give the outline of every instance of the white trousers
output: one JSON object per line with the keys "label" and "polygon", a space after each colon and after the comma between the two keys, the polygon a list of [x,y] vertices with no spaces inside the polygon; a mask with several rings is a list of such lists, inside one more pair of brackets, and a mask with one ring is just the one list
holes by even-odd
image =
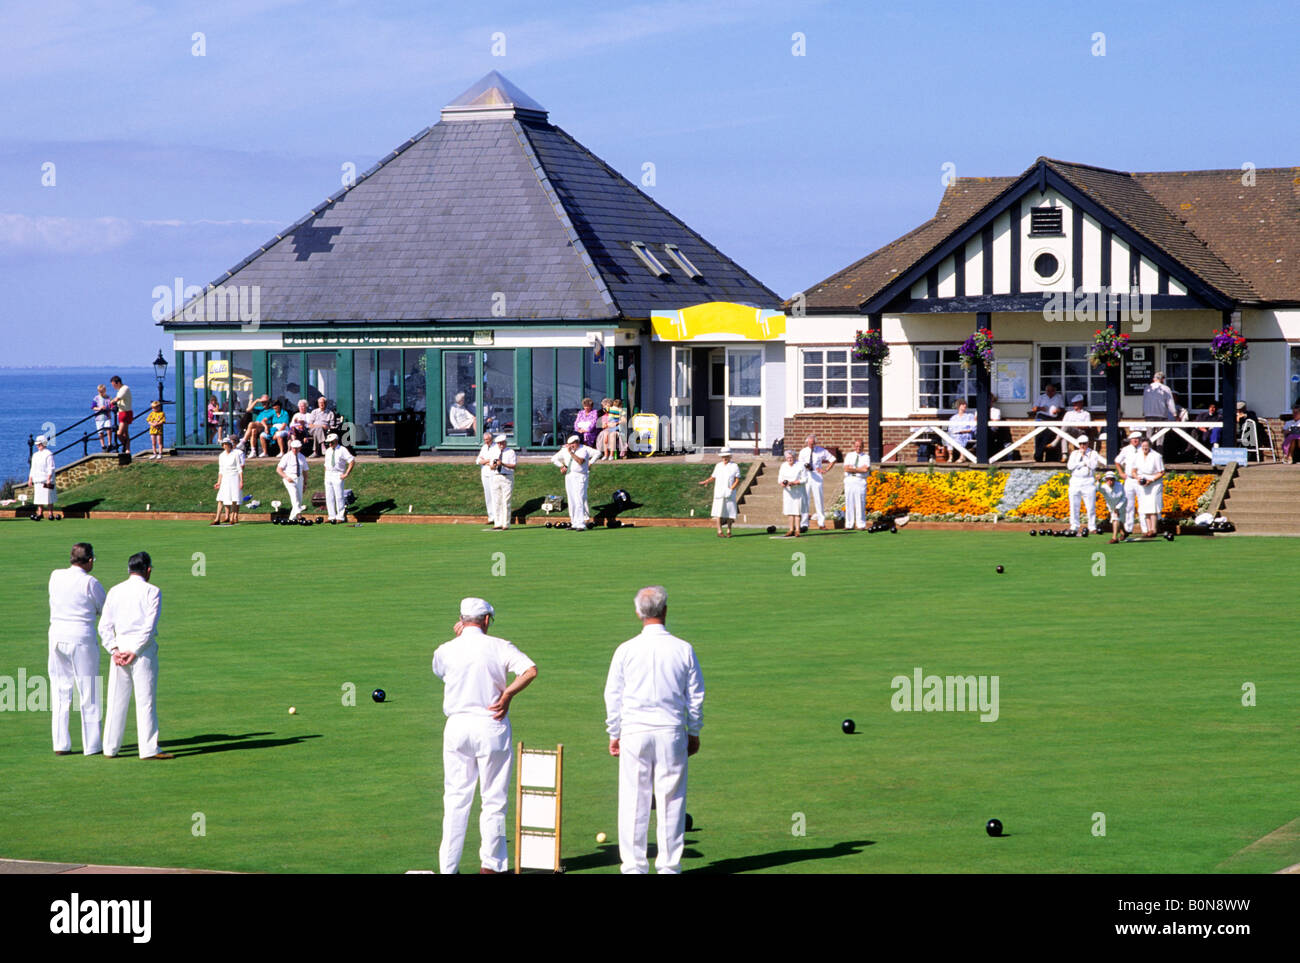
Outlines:
{"label": "white trousers", "polygon": [[845,507],[845,528],[865,529],[867,525],[865,514],[865,505],[867,484],[864,476],[852,475],[846,475],[844,483]]}
{"label": "white trousers", "polygon": [[1125,530],[1130,533],[1135,532],[1135,513],[1140,487],[1135,478],[1131,477],[1124,481],[1124,489],[1126,496],[1126,504],[1124,524]]}
{"label": "white trousers", "polygon": [[344,495],[344,483],[341,474],[327,472],[325,476],[325,493],[327,513],[330,520],[346,521],[346,505]]}
{"label": "white trousers", "polygon": [[492,520],[495,527],[508,528],[510,523],[511,502],[513,489],[513,476],[507,476],[502,473],[494,473],[493,483],[494,489],[494,500]]}
{"label": "white trousers", "polygon": [[814,472],[810,476],[806,489],[808,497],[807,510],[801,515],[801,526],[809,526],[810,514],[815,517],[820,525],[824,523],[824,476]]}
{"label": "white trousers", "polygon": [[1070,504],[1070,530],[1077,530],[1079,526],[1079,504],[1082,499],[1086,506],[1087,525],[1090,530],[1095,530],[1097,526],[1096,509],[1096,487],[1095,482],[1070,480],[1068,488],[1068,492]]}
{"label": "white trousers", "polygon": [[284,485],[290,497],[292,509],[291,508],[290,519],[296,519],[303,511],[302,499],[303,491],[303,483],[301,477],[293,479],[284,479]]}
{"label": "white trousers", "polygon": [[444,809],[442,839],[439,852],[440,873],[448,874],[458,873],[475,785],[479,786],[481,798],[480,831],[480,867],[502,873],[508,870],[506,830],[506,814],[512,766],[511,729],[508,720],[499,722],[490,718],[458,713],[448,718],[444,731],[443,757],[444,767]]}
{"label": "white trousers", "polygon": [[70,723],[72,693],[75,685],[80,705],[81,737],[84,755],[92,755],[100,752],[102,747],[100,730],[101,719],[99,665],[99,647],[94,643],[50,642],[48,665],[52,703],[52,731],[54,752],[71,752]]}
{"label": "white trousers", "polygon": [[486,512],[489,519],[495,519],[495,489],[493,476],[497,473],[486,471],[481,469],[481,481],[484,493]]}
{"label": "white trousers", "polygon": [[586,506],[588,475],[570,470],[565,475],[566,493],[572,526],[576,529],[584,529],[586,525]]}
{"label": "white trousers", "polygon": [[684,846],[687,780],[687,736],[683,729],[659,729],[637,732],[623,732],[620,737],[618,830],[622,874],[648,874],[647,844],[648,826],[652,790],[657,804],[657,844],[656,872],[660,874],[678,874]]}
{"label": "white trousers", "polygon": [[138,744],[140,758],[146,758],[157,754],[159,734],[155,700],[158,669],[156,644],[145,647],[127,667],[110,664],[106,711],[103,738],[103,753],[108,756],[116,756],[122,745],[128,708],[133,690],[135,695]]}

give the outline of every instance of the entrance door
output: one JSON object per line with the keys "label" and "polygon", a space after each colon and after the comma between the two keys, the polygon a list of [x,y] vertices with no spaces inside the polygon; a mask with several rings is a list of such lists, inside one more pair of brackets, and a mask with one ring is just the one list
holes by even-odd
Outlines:
{"label": "entrance door", "polygon": [[759,442],[762,422],[762,382],[763,348],[727,347],[727,400],[726,443],[751,448]]}
{"label": "entrance door", "polygon": [[689,347],[681,347],[673,345],[672,350],[672,391],[670,397],[670,420],[672,435],[671,443],[676,448],[690,447],[694,442],[692,432],[693,426],[692,384],[693,374],[693,350]]}

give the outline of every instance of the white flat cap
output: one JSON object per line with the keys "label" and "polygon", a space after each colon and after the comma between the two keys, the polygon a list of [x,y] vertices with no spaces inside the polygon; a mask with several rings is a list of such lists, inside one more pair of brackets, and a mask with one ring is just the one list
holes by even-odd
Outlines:
{"label": "white flat cap", "polygon": [[325,442],[330,442],[339,441],[339,436],[335,433],[331,433],[326,436]]}
{"label": "white flat cap", "polygon": [[48,443],[45,435],[40,435],[35,438],[35,444],[44,445]]}
{"label": "white flat cap", "polygon": [[1103,480],[1117,480],[1117,476],[1116,472],[1112,471],[1108,471],[1103,475]]}
{"label": "white flat cap", "polygon": [[566,444],[577,442],[581,440],[577,434],[567,437]]}
{"label": "white flat cap", "polygon": [[1071,404],[1084,402],[1084,397],[1080,394],[1077,394],[1071,398]]}
{"label": "white flat cap", "polygon": [[1135,438],[1140,439],[1143,437],[1142,431],[1132,430],[1128,436],[1130,440]]}
{"label": "white flat cap", "polygon": [[506,434],[499,434],[494,437],[494,442],[501,443],[507,442],[508,438]]}
{"label": "white flat cap", "polygon": [[224,447],[224,445],[229,445],[233,447],[234,442],[231,436],[228,435],[222,439],[221,443]]}
{"label": "white flat cap", "polygon": [[1078,444],[1083,445],[1090,444],[1090,438],[1086,435],[1080,435],[1077,439]]}
{"label": "white flat cap", "polygon": [[290,442],[290,447],[297,449],[302,447],[302,443],[299,439],[295,439]]}
{"label": "white flat cap", "polygon": [[485,615],[494,615],[494,608],[483,599],[474,597],[463,598],[460,604],[460,615],[461,619],[472,618],[479,618]]}
{"label": "white flat cap", "polygon": [[728,456],[732,455],[732,450],[728,447],[723,447],[718,451],[719,456]]}

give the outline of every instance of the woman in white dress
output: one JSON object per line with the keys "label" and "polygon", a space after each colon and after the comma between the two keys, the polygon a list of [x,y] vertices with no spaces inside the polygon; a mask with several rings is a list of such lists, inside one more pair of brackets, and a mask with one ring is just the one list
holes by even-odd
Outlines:
{"label": "woman in white dress", "polygon": [[223,451],[219,458],[219,480],[213,485],[217,492],[217,510],[211,525],[220,525],[224,513],[226,521],[232,524],[236,521],[238,508],[242,498],[242,464],[241,453],[235,450],[233,437],[228,434],[222,440]]}
{"label": "woman in white dress", "polygon": [[1141,441],[1139,454],[1130,462],[1136,473],[1139,487],[1137,511],[1142,519],[1143,535],[1154,536],[1158,534],[1158,524],[1163,505],[1163,479],[1166,470],[1162,455],[1151,448],[1150,438],[1144,437]]}
{"label": "woman in white dress", "polygon": [[785,453],[785,462],[781,467],[778,474],[778,480],[782,488],[782,511],[790,520],[790,528],[784,537],[800,537],[800,519],[808,508],[808,487],[809,475],[806,466],[796,462],[796,452],[788,449]]}

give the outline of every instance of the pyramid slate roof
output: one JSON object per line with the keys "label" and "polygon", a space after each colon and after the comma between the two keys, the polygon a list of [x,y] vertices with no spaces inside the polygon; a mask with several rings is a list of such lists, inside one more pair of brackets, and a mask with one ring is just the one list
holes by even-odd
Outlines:
{"label": "pyramid slate roof", "polygon": [[[480,320],[587,321],[648,318],[653,310],[674,309],[709,301],[730,301],[777,309],[781,298],[558,127],[551,125],[543,108],[494,71],[446,107],[440,122],[416,135],[356,180],[213,282],[202,297],[214,299],[210,288],[258,285],[262,325],[316,325],[335,322],[423,322]],[[650,273],[630,244],[643,241],[668,270],[666,277]],[[701,274],[692,279],[668,257],[663,245],[676,244]],[[209,322],[188,320],[182,310],[161,323],[177,330]],[[199,318],[216,317],[205,304]]]}

